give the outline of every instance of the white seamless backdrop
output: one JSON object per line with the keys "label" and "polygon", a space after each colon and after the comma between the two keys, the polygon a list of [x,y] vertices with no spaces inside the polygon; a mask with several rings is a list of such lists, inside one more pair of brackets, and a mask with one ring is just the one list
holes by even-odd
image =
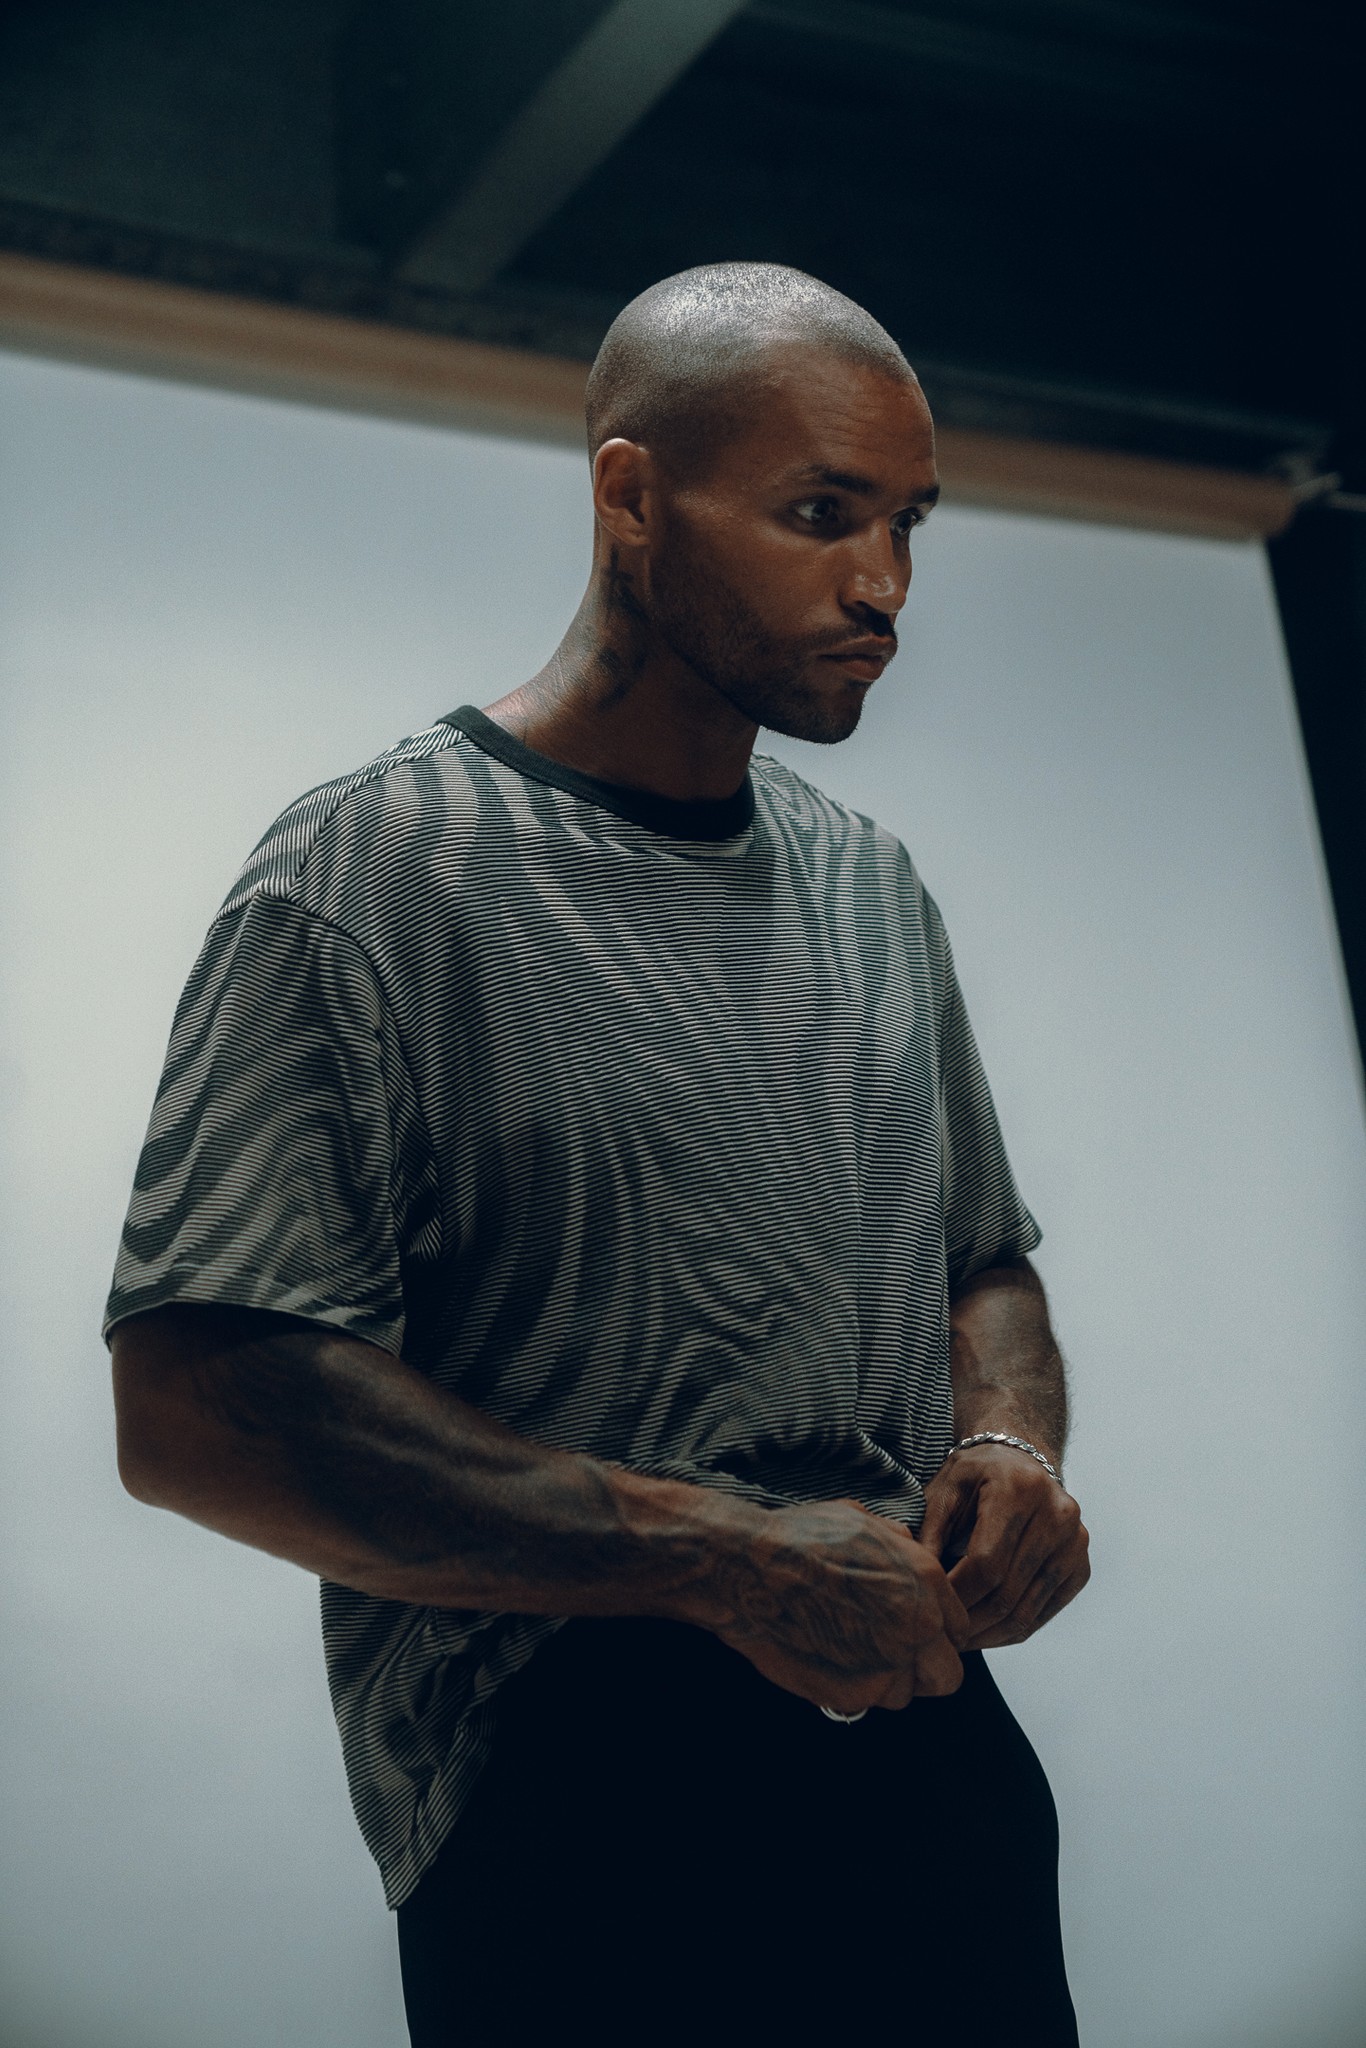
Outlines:
{"label": "white seamless backdrop", "polygon": [[[903,652],[842,747],[759,742],[903,837],[944,909],[1019,1180],[1046,1233],[1039,1258],[1074,1379],[1072,1482],[1093,1533],[1094,1584],[1042,1637],[991,1662],[1050,1770],[1061,1814],[1066,1938],[1085,2048],[1352,2048],[1366,2037],[1359,1932],[1366,1887],[1362,1624],[1366,1152],[1359,1079],[1281,644],[1261,551],[944,509],[921,537]],[[464,701],[486,704],[540,665],[576,603],[589,557],[586,464],[564,452],[379,422],[1,357],[0,654],[4,702],[3,1364],[4,1821],[0,1833],[4,2048],[400,2048],[403,2027],[393,1924],[350,1812],[323,1671],[312,1579],[129,1499],[118,1486],[100,1307],[174,1003],[204,929],[241,857],[288,799]]]}

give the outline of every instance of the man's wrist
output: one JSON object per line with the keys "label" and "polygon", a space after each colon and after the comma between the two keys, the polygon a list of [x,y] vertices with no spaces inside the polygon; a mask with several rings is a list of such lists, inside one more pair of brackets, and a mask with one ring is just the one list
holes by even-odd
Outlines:
{"label": "man's wrist", "polygon": [[736,1568],[749,1565],[764,1531],[768,1511],[752,1502],[699,1484],[660,1480],[615,1467],[611,1481],[623,1530],[624,1550],[632,1559],[630,1575],[639,1588],[633,1612],[712,1628],[730,1609],[722,1588],[732,1581]]}
{"label": "man's wrist", "polygon": [[1018,1402],[1001,1400],[983,1402],[955,1402],[954,1422],[955,1446],[971,1436],[1012,1435],[1022,1438],[1043,1454],[1061,1471],[1065,1444],[1057,1440],[1057,1433],[1043,1415]]}
{"label": "man's wrist", "polygon": [[1014,1432],[993,1430],[973,1433],[958,1440],[950,1449],[949,1456],[988,1446],[997,1446],[1027,1456],[1037,1463],[1052,1478],[1061,1483],[1061,1468],[1040,1446],[1022,1435]]}

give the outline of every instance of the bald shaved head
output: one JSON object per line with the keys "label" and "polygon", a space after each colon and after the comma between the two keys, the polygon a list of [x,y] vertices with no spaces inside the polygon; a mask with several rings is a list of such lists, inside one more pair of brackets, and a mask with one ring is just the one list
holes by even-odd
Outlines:
{"label": "bald shaved head", "polygon": [[915,384],[915,375],[893,338],[860,306],[821,281],[788,267],[768,263],[730,262],[696,267],[658,282],[627,305],[609,329],[590,372],[585,403],[590,457],[608,440],[622,438],[647,446],[675,477],[686,478],[704,471],[720,448],[744,430],[764,392],[800,352],[815,349],[899,383]]}
{"label": "bald shaved head", "polygon": [[[697,267],[656,283],[628,305],[611,325],[588,378],[586,414],[593,465],[593,573],[575,621],[550,666],[510,699],[524,738],[542,716],[585,730],[601,718],[653,748],[653,703],[681,753],[667,762],[660,787],[706,785],[689,764],[711,730],[724,762],[761,727],[825,744],[845,737],[857,723],[864,696],[896,651],[895,623],[911,579],[910,542],[939,495],[932,415],[919,383],[897,344],[867,311],[817,278],[777,264],[734,262]],[[727,765],[715,771],[724,795],[737,786]]]}

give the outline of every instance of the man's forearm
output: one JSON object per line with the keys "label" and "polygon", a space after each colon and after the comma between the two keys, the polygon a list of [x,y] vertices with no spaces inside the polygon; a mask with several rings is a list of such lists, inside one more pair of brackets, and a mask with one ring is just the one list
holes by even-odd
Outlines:
{"label": "man's forearm", "polygon": [[116,1330],[113,1344],[121,1472],[134,1495],[375,1597],[433,1605],[553,1614],[653,1614],[702,1619],[731,1552],[742,1552],[764,1510],[699,1487],[652,1479],[523,1438],[367,1343],[281,1318],[190,1308],[156,1311]]}
{"label": "man's forearm", "polygon": [[420,1605],[559,1616],[653,1616],[707,1627],[773,1682],[809,1701],[847,1713],[953,1690],[963,1677],[954,1641],[968,1632],[968,1617],[937,1560],[902,1526],[843,1501],[766,1508],[698,1485],[656,1479],[521,1437],[381,1350],[340,1333],[253,1312],[170,1307],[127,1320],[112,1339],[120,1473],[133,1495],[374,1597]]}
{"label": "man's forearm", "polygon": [[1060,1465],[1067,1432],[1067,1403],[1064,1364],[1052,1333],[1043,1287],[1029,1262],[1023,1259],[987,1269],[968,1280],[952,1299],[950,1307],[951,1368],[955,1432],[958,1438],[996,1429],[1023,1436]]}

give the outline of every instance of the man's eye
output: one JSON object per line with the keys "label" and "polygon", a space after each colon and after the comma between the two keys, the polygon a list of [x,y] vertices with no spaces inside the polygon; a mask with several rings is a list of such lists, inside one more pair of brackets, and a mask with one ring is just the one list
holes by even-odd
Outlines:
{"label": "man's eye", "polygon": [[809,524],[817,525],[826,523],[838,515],[838,502],[830,498],[816,498],[811,500],[803,501],[795,508],[797,515]]}
{"label": "man's eye", "polygon": [[922,514],[918,511],[913,509],[896,516],[892,522],[892,530],[900,537],[907,537],[911,531],[922,523]]}

